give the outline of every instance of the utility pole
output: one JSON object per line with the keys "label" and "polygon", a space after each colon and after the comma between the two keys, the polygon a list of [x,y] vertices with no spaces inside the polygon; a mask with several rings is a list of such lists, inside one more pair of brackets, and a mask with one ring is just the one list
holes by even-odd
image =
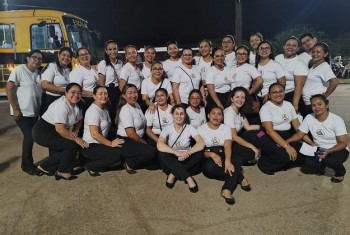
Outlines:
{"label": "utility pole", "polygon": [[236,45],[241,45],[242,41],[242,0],[236,0],[235,7],[235,37]]}
{"label": "utility pole", "polygon": [[7,0],[4,0],[3,7],[4,5],[4,10],[7,11],[8,11],[8,5]]}

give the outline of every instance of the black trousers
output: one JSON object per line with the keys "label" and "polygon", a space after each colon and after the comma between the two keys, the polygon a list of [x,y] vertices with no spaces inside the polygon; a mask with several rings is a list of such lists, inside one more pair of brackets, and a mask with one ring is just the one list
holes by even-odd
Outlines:
{"label": "black trousers", "polygon": [[[260,138],[257,138],[257,144],[261,150],[261,157],[259,158],[258,165],[259,169],[264,173],[268,174],[272,174],[278,171],[287,169],[294,166],[301,165],[304,160],[304,156],[298,155],[296,161],[291,161],[287,152],[283,147],[280,147],[266,134]],[[301,143],[297,142],[294,142],[290,144],[298,153],[301,147]],[[278,132],[280,136],[284,139],[290,138],[290,132]]]}
{"label": "black trousers", "polygon": [[159,152],[159,157],[162,167],[163,171],[168,175],[171,173],[178,179],[184,181],[189,177],[198,173],[199,168],[200,170],[201,163],[203,156],[203,151],[199,151],[199,152],[193,154],[188,158],[184,161],[178,161],[178,159],[175,155],[168,153],[163,152]]}
{"label": "black trousers", "polygon": [[[243,165],[254,159],[255,159],[255,154],[253,150],[237,143],[235,142],[233,142],[232,149],[233,154],[239,155],[241,157]],[[250,131],[244,131],[238,134],[241,138],[254,145],[255,146],[257,146],[256,140],[257,138],[257,133],[260,131],[254,130]]]}
{"label": "black trousers", "polygon": [[116,109],[118,103],[121,95],[121,93],[119,89],[119,87],[106,87],[108,93],[109,103],[108,108],[110,117],[112,121],[112,123],[115,123]]}
{"label": "black trousers", "polygon": [[[261,121],[260,118],[259,113],[246,113],[244,114],[247,119],[249,123],[249,124],[254,125],[261,125]],[[262,97],[260,97],[254,94],[253,94],[248,97],[248,98],[251,102],[255,101],[259,101],[260,105],[261,108],[263,104],[263,102]]]}
{"label": "black trousers", "polygon": [[[216,93],[222,105],[225,107],[227,106],[227,104],[229,97],[230,92],[225,92],[227,93]],[[207,114],[209,113],[212,108],[217,106],[217,105],[209,94],[207,97],[207,104],[205,108]]]}
{"label": "black trousers", "polygon": [[344,150],[333,152],[332,154],[328,154],[325,159],[324,159],[320,162],[314,157],[305,157],[305,164],[304,166],[310,169],[317,171],[324,169],[326,167],[328,167],[334,170],[337,177],[343,176],[346,174],[346,170],[343,164],[347,159],[349,155],[349,151],[345,149],[342,149]]}
{"label": "black trousers", "polygon": [[121,154],[122,150],[121,151],[122,147],[109,147],[105,145],[93,143],[91,145],[90,143],[88,148],[83,148],[81,151],[84,157],[85,157],[90,160],[86,162],[85,165],[86,168],[93,171],[99,171],[104,169],[109,166],[115,165],[122,162],[122,158]]}
{"label": "black trousers", "polygon": [[222,190],[226,189],[233,193],[237,186],[244,178],[242,174],[242,158],[238,155],[232,154],[231,158],[231,162],[233,165],[235,170],[232,174],[232,176],[231,177],[229,173],[224,173],[225,167],[225,160],[222,156],[222,167],[220,167],[214,162],[212,158],[205,158],[202,165],[202,171],[203,173],[207,178],[219,180],[224,180],[225,182],[223,186],[222,185]]}
{"label": "black trousers", "polygon": [[40,165],[43,169],[47,171],[52,172],[58,171],[62,173],[68,173],[71,171],[74,160],[79,147],[75,141],[67,139],[63,137],[55,131],[55,126],[49,123],[42,119],[40,119],[36,124],[33,129],[32,133],[34,141],[38,144],[42,146],[47,148],[52,149],[52,153],[47,160]]}
{"label": "black trousers", "polygon": [[47,110],[51,103],[52,103],[56,100],[62,96],[54,96],[44,93],[42,95],[42,100],[41,98],[42,104],[41,102],[40,116],[42,116]]}
{"label": "black trousers", "polygon": [[35,124],[37,123],[38,117],[22,117],[17,121],[16,122],[20,129],[23,134],[22,151],[22,155],[21,168],[24,170],[31,170],[36,168],[34,164],[33,163],[33,158],[32,153],[34,141],[32,137],[32,130]]}

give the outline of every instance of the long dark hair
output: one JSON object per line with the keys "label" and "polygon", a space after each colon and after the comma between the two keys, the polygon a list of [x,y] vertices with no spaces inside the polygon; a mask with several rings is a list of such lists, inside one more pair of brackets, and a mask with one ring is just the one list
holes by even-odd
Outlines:
{"label": "long dark hair", "polygon": [[[62,46],[58,53],[58,55],[57,55],[54,63],[56,64],[58,72],[63,76],[64,76],[63,72],[64,68],[60,65],[58,56],[63,52],[66,51],[70,54],[71,58],[73,57],[73,52],[71,48],[69,47],[64,46],[63,48]],[[71,72],[72,70],[72,62],[68,64],[67,67]],[[43,73],[49,66],[49,64],[48,64],[42,69],[41,73]]]}
{"label": "long dark hair", "polygon": [[227,101],[227,103],[226,107],[228,107],[230,106],[232,102],[231,101],[232,97],[234,97],[237,92],[243,92],[245,95],[245,101],[244,103],[238,110],[240,114],[245,115],[249,112],[252,105],[252,98],[249,94],[246,88],[242,87],[235,87],[231,92]]}
{"label": "long dark hair", "polygon": [[327,54],[327,56],[325,56],[325,60],[329,65],[330,63],[330,52],[329,47],[326,43],[322,42],[318,42],[320,43],[316,43],[312,49],[313,49],[318,46],[319,47],[321,47],[325,54],[326,52]]}
{"label": "long dark hair", "polygon": [[255,67],[258,68],[258,65],[261,59],[260,55],[259,54],[259,50],[262,44],[266,44],[265,43],[269,45],[271,49],[270,50],[271,52],[269,56],[270,57],[268,58],[273,60],[275,56],[274,57],[274,52],[273,47],[271,42],[267,40],[265,40],[261,41],[258,45],[257,50],[255,63]]}
{"label": "long dark hair", "polygon": [[106,41],[106,42],[104,46],[104,59],[106,63],[106,66],[112,66],[112,63],[107,53],[106,52],[107,46],[110,44],[115,44],[117,47],[118,50],[118,45],[116,41],[114,40],[110,40]]}
{"label": "long dark hair", "polygon": [[115,118],[115,124],[118,125],[119,119],[119,115],[122,107],[127,103],[125,99],[124,100],[123,96],[126,92],[128,89],[134,87],[137,91],[137,87],[133,84],[127,83],[123,88],[121,92],[120,98],[118,103],[117,107],[116,111],[117,110]]}

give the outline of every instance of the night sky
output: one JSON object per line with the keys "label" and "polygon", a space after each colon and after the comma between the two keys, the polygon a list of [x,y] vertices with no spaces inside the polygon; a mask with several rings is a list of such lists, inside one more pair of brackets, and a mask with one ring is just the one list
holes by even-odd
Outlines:
{"label": "night sky", "polygon": [[[47,8],[60,10],[75,14],[80,16],[88,21],[90,29],[96,29],[102,32],[102,40],[115,39],[122,45],[130,44],[163,46],[169,40],[176,40],[180,43],[193,43],[205,38],[213,39],[220,38],[226,34],[234,34],[235,20],[234,16],[235,0],[218,0],[214,1],[202,0],[179,0],[175,1],[165,0],[138,1],[130,0],[96,0],[59,0],[8,0],[9,9],[26,9],[30,6],[38,8]],[[349,24],[350,0],[242,0],[243,6],[243,39],[248,40],[250,33],[258,31],[262,33],[265,38],[270,38],[279,31],[286,30],[298,24],[306,24],[325,32],[331,37],[337,37],[342,33],[350,31]]]}

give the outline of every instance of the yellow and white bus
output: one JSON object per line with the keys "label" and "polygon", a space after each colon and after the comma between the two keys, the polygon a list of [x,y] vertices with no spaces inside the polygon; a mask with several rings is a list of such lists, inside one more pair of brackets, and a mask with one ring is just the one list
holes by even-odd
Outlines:
{"label": "yellow and white bus", "polygon": [[80,47],[84,46],[91,51],[92,60],[92,64],[97,64],[97,58],[95,50],[88,26],[87,21],[77,16],[60,11],[52,10],[44,10],[35,9],[31,10],[26,10],[4,11],[0,12],[0,95],[5,95],[4,89],[8,78],[13,68],[17,65],[25,63],[26,55],[31,49],[40,49],[43,53],[43,63],[48,63],[54,61],[60,47],[65,46],[71,47],[74,52]]}

